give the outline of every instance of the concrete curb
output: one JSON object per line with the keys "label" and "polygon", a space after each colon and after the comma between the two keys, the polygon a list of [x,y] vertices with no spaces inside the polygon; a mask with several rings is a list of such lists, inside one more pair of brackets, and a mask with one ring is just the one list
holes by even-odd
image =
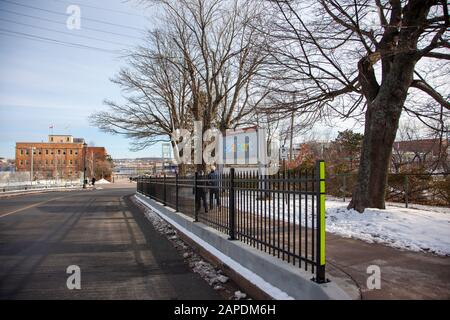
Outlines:
{"label": "concrete curb", "polygon": [[346,293],[333,282],[322,284],[318,284],[312,281],[312,274],[261,251],[247,245],[239,241],[230,241],[226,235],[218,231],[192,219],[138,193],[136,198],[159,215],[165,220],[213,255],[226,266],[250,281],[274,299],[302,299],[325,300],[335,299],[342,300],[350,300],[350,296]]}

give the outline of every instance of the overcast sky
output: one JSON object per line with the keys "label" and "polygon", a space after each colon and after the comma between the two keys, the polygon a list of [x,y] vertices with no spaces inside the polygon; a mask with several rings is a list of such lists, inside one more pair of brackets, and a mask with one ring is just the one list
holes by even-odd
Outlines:
{"label": "overcast sky", "polygon": [[[151,26],[151,9],[136,6],[136,2],[128,2],[121,0],[96,1],[38,0],[33,1],[19,0],[0,0],[0,157],[14,158],[15,141],[46,141],[49,133],[49,125],[53,125],[55,134],[71,134],[77,137],[83,137],[89,142],[94,142],[98,146],[105,146],[113,158],[156,156],[160,156],[162,150],[159,145],[140,152],[129,152],[129,141],[122,137],[105,134],[90,126],[87,118],[92,112],[103,109],[103,99],[120,99],[120,89],[109,81],[124,63],[119,50],[132,47],[141,41],[144,27]],[[69,30],[65,24],[69,15],[65,12],[70,4],[78,4],[81,10],[81,30]]]}

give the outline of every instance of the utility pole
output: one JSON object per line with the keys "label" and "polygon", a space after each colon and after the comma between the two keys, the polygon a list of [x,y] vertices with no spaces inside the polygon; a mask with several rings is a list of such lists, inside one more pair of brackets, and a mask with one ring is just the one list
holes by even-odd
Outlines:
{"label": "utility pole", "polygon": [[294,111],[292,111],[291,116],[291,121],[290,126],[291,124],[290,133],[290,149],[289,160],[292,161],[293,159],[293,135],[294,117]]}
{"label": "utility pole", "polygon": [[290,163],[293,159],[293,136],[294,118],[294,108],[296,97],[294,92],[293,96],[292,107],[291,119],[290,128],[290,152],[289,157]]}
{"label": "utility pole", "polygon": [[32,146],[30,147],[31,151],[31,163],[30,176],[30,180],[32,186],[33,183],[33,164],[34,158],[33,156],[35,148]]}
{"label": "utility pole", "polygon": [[83,189],[87,188],[86,187],[86,157],[87,149],[87,145],[84,141],[83,146],[83,164],[83,173],[84,171],[83,178]]}
{"label": "utility pole", "polygon": [[91,152],[91,157],[92,165],[91,178],[94,177],[95,177],[95,173],[94,162],[94,154],[92,150]]}

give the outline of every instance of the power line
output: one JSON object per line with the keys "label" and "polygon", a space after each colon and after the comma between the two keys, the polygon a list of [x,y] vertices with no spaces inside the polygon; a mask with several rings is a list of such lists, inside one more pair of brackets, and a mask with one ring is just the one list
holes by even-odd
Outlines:
{"label": "power line", "polygon": [[100,7],[86,4],[82,3],[76,3],[68,1],[58,0],[51,0],[53,1],[70,5],[71,4],[78,5],[82,7],[94,8],[92,9],[94,9],[107,11],[115,13],[122,14],[126,15],[139,17],[146,18],[146,16],[144,15],[136,14],[114,9]]}
{"label": "power line", "polygon": [[0,16],[0,20],[3,21],[16,24],[34,28],[62,34],[88,39],[105,42],[117,45],[125,45],[122,43],[116,42],[103,39],[99,38],[82,35],[77,34],[68,32],[61,31],[43,27],[33,25],[19,22],[7,19],[1,18]]}
{"label": "power line", "polygon": [[[113,53],[117,54],[121,52],[118,50],[113,50],[96,47],[70,42],[60,40],[44,37],[39,36],[27,33],[19,32],[18,32],[11,30],[0,28],[0,32],[7,32],[7,33],[2,35],[19,36],[26,37],[27,39],[40,41],[42,42],[58,44],[63,45],[68,45],[72,47],[95,50],[109,53]],[[12,34],[7,34],[10,33]]]}
{"label": "power line", "polygon": [[[29,18],[35,19],[52,23],[60,24],[64,24],[65,26],[65,23],[37,16],[20,13],[13,11],[1,8],[0,7],[0,11],[3,11],[12,14]],[[114,32],[99,29],[88,27],[84,27],[83,25],[82,29],[98,32],[115,35],[128,38],[132,38],[140,40],[143,40],[140,38],[135,36]]]}
{"label": "power line", "polygon": [[[0,0],[0,1],[12,4],[14,5],[28,8],[41,11],[63,16],[67,17],[68,16],[64,13],[59,12],[51,10],[41,8],[29,5],[22,4],[7,0]],[[119,27],[131,29],[139,31],[145,31],[145,30],[138,28],[130,26],[118,24],[113,23],[97,19],[83,17],[84,20],[92,21],[93,22],[105,24],[117,27]]]}

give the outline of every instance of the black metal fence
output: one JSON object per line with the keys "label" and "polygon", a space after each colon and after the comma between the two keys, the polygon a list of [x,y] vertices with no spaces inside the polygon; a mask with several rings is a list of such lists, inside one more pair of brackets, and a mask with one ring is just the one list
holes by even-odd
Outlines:
{"label": "black metal fence", "polygon": [[139,178],[136,185],[138,192],[193,218],[196,222],[200,221],[228,235],[230,240],[239,240],[315,274],[314,280],[318,282],[326,282],[325,273],[325,170],[323,161],[317,161],[316,166],[313,170],[306,170],[293,173],[280,172],[275,175],[265,176],[252,172],[236,172],[231,168],[229,173],[205,176],[198,174],[187,176]]}

